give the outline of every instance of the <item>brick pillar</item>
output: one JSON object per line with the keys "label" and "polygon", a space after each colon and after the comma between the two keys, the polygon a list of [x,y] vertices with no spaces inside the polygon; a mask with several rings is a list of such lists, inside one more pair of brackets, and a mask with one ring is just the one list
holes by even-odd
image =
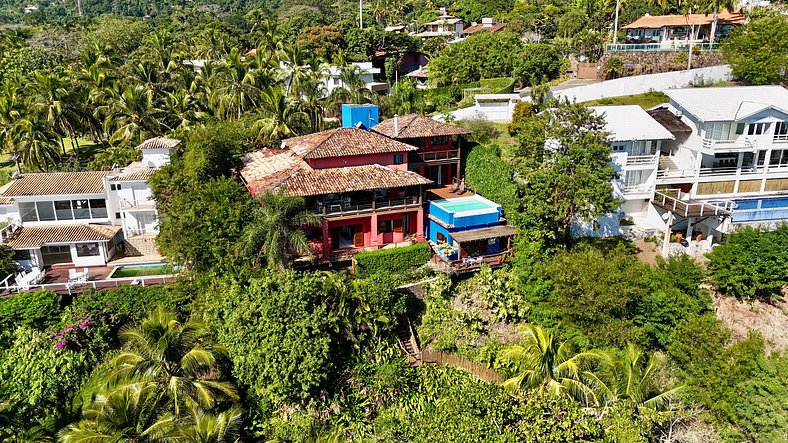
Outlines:
{"label": "brick pillar", "polygon": [[322,221],[323,241],[322,240],[323,246],[323,258],[330,259],[331,243],[330,232],[328,222],[328,220],[324,218]]}
{"label": "brick pillar", "polygon": [[378,237],[378,218],[377,213],[373,213],[370,220],[371,238],[371,246],[373,250],[379,248]]}
{"label": "brick pillar", "polygon": [[416,238],[418,242],[424,242],[424,211],[422,207],[420,207],[417,212],[416,217],[417,218],[416,223]]}

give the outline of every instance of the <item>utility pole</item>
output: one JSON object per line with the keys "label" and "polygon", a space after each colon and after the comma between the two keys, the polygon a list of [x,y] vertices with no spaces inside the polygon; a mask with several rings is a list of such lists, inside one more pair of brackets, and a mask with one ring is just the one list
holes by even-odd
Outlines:
{"label": "utility pole", "polygon": [[616,5],[615,14],[614,25],[613,44],[617,44],[617,33],[618,29],[619,11],[621,0],[617,0]]}
{"label": "utility pole", "polygon": [[359,0],[359,19],[360,29],[364,30],[363,29],[363,17],[362,0]]}
{"label": "utility pole", "polygon": [[83,13],[81,5],[81,0],[76,0],[78,13],[78,16],[81,17],[83,16]]}

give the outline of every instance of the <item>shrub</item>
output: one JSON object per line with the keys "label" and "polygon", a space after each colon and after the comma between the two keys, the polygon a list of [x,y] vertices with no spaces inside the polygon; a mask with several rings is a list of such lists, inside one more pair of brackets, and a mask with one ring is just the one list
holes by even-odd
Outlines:
{"label": "shrub", "polygon": [[61,296],[51,291],[39,291],[19,294],[9,298],[0,300],[0,330],[14,329],[17,326],[26,326],[43,330],[49,325],[56,322],[60,316],[61,306]]}
{"label": "shrub", "polygon": [[430,259],[431,253],[429,245],[425,243],[417,243],[409,246],[398,248],[382,249],[375,251],[360,252],[354,256],[356,274],[360,279],[369,276],[379,273],[395,274],[409,271],[414,267],[422,265]]}
{"label": "shrub", "polygon": [[485,93],[497,94],[512,93],[514,89],[515,83],[515,79],[510,77],[502,77],[496,78],[483,79],[479,81],[480,88],[485,88]]}
{"label": "shrub", "polygon": [[722,293],[740,298],[769,298],[779,296],[782,285],[788,284],[788,225],[782,225],[772,232],[749,227],[731,233],[722,245],[717,246],[708,256],[711,281]]}

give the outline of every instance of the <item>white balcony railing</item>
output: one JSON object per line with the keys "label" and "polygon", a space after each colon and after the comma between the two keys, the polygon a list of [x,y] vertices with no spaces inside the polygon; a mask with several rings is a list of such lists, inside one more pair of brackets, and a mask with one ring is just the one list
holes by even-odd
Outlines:
{"label": "white balcony railing", "polygon": [[740,169],[735,167],[718,167],[694,169],[663,169],[657,171],[657,179],[683,178],[692,178],[696,176],[701,177],[718,176],[723,177],[728,176],[733,177],[742,175],[771,174],[785,174],[788,170],[788,164],[784,165],[754,166],[744,166]]}
{"label": "white balcony railing", "polygon": [[151,199],[137,200],[132,200],[120,199],[120,210],[139,209],[155,209],[156,205],[155,200]]}
{"label": "white balcony railing", "polygon": [[624,194],[649,194],[654,191],[654,184],[643,183],[645,184],[641,184],[632,186],[623,186],[622,190]]}
{"label": "white balcony railing", "polygon": [[628,155],[626,158],[626,166],[641,165],[652,165],[656,163],[658,156],[656,155]]}
{"label": "white balcony railing", "polygon": [[702,146],[707,149],[717,150],[730,149],[737,149],[741,148],[754,149],[755,144],[754,141],[745,137],[740,137],[739,139],[731,140],[724,140],[702,139]]}

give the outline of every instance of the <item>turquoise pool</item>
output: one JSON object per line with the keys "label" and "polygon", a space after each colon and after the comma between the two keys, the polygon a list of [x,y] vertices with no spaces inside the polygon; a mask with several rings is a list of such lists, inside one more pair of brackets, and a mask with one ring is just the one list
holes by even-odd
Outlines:
{"label": "turquoise pool", "polygon": [[493,210],[497,211],[498,205],[484,198],[476,196],[470,196],[453,199],[449,199],[433,202],[434,204],[447,212],[457,213],[473,211]]}

